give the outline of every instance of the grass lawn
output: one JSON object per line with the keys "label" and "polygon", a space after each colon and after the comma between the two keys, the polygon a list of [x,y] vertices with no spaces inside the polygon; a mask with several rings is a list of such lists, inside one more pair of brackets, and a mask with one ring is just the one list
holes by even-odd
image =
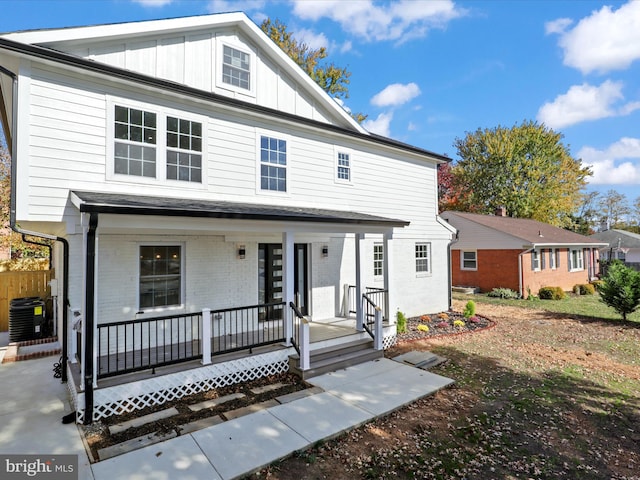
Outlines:
{"label": "grass lawn", "polygon": [[[529,300],[511,300],[489,297],[485,294],[467,295],[466,294],[454,293],[453,298],[458,300],[465,301],[472,300],[478,303],[484,303],[496,305],[514,306],[516,307],[541,310],[552,312],[578,315],[597,319],[614,320],[622,320],[621,317],[613,308],[609,307],[602,302],[598,294],[577,296],[573,294],[568,294],[566,298],[562,300],[541,300],[537,298]],[[626,320],[640,323],[640,309],[628,316]]]}

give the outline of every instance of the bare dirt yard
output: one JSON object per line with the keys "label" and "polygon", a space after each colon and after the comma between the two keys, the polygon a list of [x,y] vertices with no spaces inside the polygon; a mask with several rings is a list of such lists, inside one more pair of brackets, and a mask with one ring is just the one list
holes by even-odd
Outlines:
{"label": "bare dirt yard", "polygon": [[[604,320],[572,315],[478,303],[477,313],[494,321],[496,327],[460,335],[450,335],[417,340],[410,335],[386,354],[391,357],[413,350],[425,350],[447,358],[448,362],[430,370],[456,380],[454,386],[332,440],[273,465],[249,477],[284,480],[339,479],[556,479],[640,479],[640,323]],[[464,303],[456,300],[453,310],[462,311]]]}

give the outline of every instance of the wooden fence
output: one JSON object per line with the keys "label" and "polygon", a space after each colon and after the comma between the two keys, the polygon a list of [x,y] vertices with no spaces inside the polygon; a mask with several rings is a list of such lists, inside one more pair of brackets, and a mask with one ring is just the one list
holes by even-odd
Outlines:
{"label": "wooden fence", "polygon": [[44,300],[50,295],[49,281],[52,279],[53,270],[41,270],[39,271],[18,271],[0,272],[0,332],[8,331],[9,323],[9,315],[10,303],[13,299],[33,296],[40,297]]}

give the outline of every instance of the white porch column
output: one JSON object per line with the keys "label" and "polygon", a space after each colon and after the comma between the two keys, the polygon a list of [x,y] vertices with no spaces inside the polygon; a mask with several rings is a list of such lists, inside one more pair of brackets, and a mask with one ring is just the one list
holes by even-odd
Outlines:
{"label": "white porch column", "polygon": [[93,384],[94,388],[97,388],[99,347],[98,340],[99,342],[98,333],[98,306],[99,294],[98,296],[99,288],[99,274],[98,276],[99,268],[99,235],[96,231],[95,241],[94,284],[94,300],[93,302],[94,306],[93,321],[92,325],[93,329],[93,353],[94,357],[93,366]]}
{"label": "white porch column", "polygon": [[282,280],[283,300],[285,304],[283,311],[285,341],[286,345],[290,345],[290,340],[293,333],[293,320],[289,303],[295,301],[294,296],[294,234],[288,230],[282,233],[282,257],[283,263],[282,267],[283,271]]}
{"label": "white porch column", "polygon": [[396,323],[396,309],[398,306],[395,300],[395,283],[393,282],[394,274],[393,249],[393,231],[391,230],[384,234],[383,268],[384,288],[387,292],[386,301],[384,307],[387,314],[389,323],[392,324]]}
{"label": "white porch column", "polygon": [[201,347],[202,355],[202,364],[205,365],[211,364],[211,312],[209,308],[205,308],[202,310],[201,321],[201,335],[202,349]]}
{"label": "white porch column", "polygon": [[355,269],[356,279],[355,291],[356,311],[356,330],[360,332],[364,331],[363,322],[364,318],[362,300],[362,276],[363,278],[362,271],[363,263],[361,243],[364,239],[364,234],[360,233],[355,235],[355,255],[356,265]]}

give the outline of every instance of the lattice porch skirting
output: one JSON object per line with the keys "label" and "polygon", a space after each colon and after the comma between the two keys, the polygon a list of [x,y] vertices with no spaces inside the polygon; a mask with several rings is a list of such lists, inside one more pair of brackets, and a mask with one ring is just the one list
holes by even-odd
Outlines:
{"label": "lattice porch skirting", "polygon": [[[190,395],[230,385],[248,381],[288,371],[288,357],[295,350],[291,348],[245,357],[222,363],[209,365],[120,385],[94,390],[93,422],[110,416],[143,409],[150,406],[158,405]],[[78,392],[72,380],[68,384],[76,411],[76,421],[83,424],[85,416],[85,403],[84,392]]]}

